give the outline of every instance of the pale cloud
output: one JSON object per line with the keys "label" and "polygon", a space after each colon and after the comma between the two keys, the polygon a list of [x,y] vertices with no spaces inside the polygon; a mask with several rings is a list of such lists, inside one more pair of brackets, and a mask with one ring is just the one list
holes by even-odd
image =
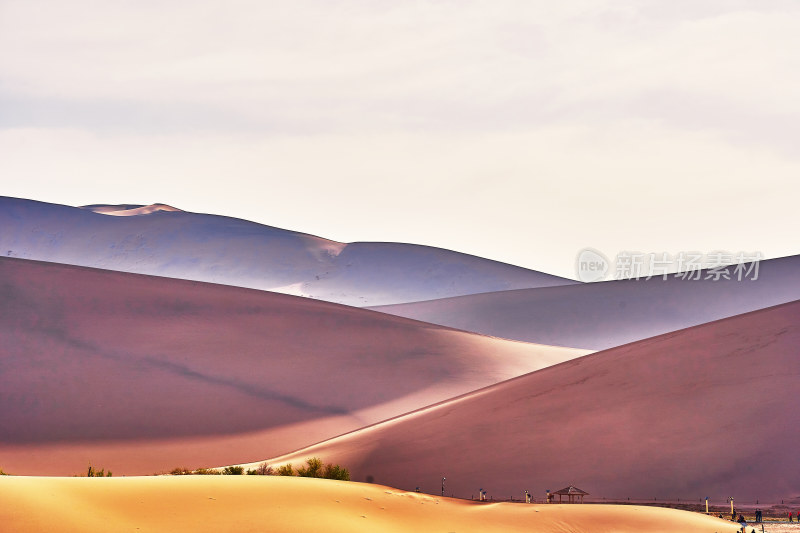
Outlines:
{"label": "pale cloud", "polygon": [[673,2],[373,2],[361,1],[235,2],[5,1],[0,6],[0,172],[4,194],[68,203],[163,201],[187,209],[228,214],[344,240],[395,240],[433,244],[570,276],[576,249],[590,245],[613,254],[619,250],[758,249],[772,256],[799,252],[782,233],[799,221],[790,199],[798,197],[798,139],[800,76],[800,13],[795,2],[743,1]]}

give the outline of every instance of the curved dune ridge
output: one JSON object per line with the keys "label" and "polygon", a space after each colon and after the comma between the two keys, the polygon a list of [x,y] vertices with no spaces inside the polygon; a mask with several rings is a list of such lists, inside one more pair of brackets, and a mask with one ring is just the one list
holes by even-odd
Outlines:
{"label": "curved dune ridge", "polygon": [[370,308],[377,311],[499,337],[537,343],[600,350],[720,319],[800,299],[800,255],[783,258],[760,261],[758,279],[706,279],[691,281],[677,278],[642,280],[624,280],[556,287],[513,290]]}
{"label": "curved dune ridge", "polygon": [[691,512],[653,507],[597,505],[563,505],[485,504],[406,492],[384,486],[306,478],[283,478],[264,476],[170,476],[143,478],[0,478],[0,524],[18,533],[46,531],[75,532],[108,532],[110,523],[118,531],[223,532],[261,531],[288,532],[305,531],[391,533],[442,531],[522,532],[545,531],[644,533],[671,531],[690,531],[694,533],[731,533],[739,529],[731,522]]}
{"label": "curved dune ridge", "polygon": [[147,205],[118,204],[118,205],[99,204],[87,205],[79,208],[87,210],[97,213],[116,216],[135,216],[151,214],[159,211],[174,212],[183,212],[181,210],[165,204],[157,203]]}
{"label": "curved dune ridge", "polygon": [[467,498],[481,487],[497,497],[521,496],[523,489],[538,495],[573,484],[597,497],[620,498],[698,499],[708,496],[722,501],[728,496],[762,503],[800,496],[800,464],[797,460],[797,444],[800,440],[800,370],[796,362],[800,340],[800,305],[798,301],[667,334],[594,354],[545,369],[271,460],[271,464],[299,463],[312,456],[349,466],[356,480],[366,479],[410,490],[419,485],[426,492],[438,492],[440,477],[447,476],[447,492]]}
{"label": "curved dune ridge", "polygon": [[161,204],[149,206],[100,204],[79,208],[0,196],[0,255],[121,271],[209,282],[279,292],[357,306],[380,305],[510,289],[575,284],[575,281],[444,249],[409,244],[370,242],[344,243],[228,217],[186,212]]}
{"label": "curved dune ridge", "polygon": [[88,461],[123,474],[147,474],[177,466],[212,466],[274,455],[537,369],[582,355],[587,351],[541,346],[495,339],[355,308],[296,297],[232,287],[0,257],[0,413],[0,454],[3,469],[21,474],[73,474],[84,470]]}

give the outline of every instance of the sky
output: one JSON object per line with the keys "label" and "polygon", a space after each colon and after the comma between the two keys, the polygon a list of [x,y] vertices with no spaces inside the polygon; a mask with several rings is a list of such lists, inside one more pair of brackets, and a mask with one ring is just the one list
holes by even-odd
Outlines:
{"label": "sky", "polygon": [[776,257],[800,253],[795,235],[800,195],[800,2],[766,0],[576,1],[266,1],[0,0],[0,194],[76,206],[97,203],[166,203],[185,210],[233,216],[342,241],[391,241],[433,245],[574,278],[577,252],[589,246],[611,258],[620,252],[745,251]]}

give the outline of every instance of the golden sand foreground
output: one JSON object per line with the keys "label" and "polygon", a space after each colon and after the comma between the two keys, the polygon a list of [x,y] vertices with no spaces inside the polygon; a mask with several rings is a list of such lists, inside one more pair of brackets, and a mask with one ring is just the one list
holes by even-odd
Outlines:
{"label": "golden sand foreground", "polygon": [[47,531],[74,532],[143,532],[152,531],[187,532],[283,532],[314,531],[337,532],[517,532],[591,532],[648,533],[684,531],[718,533],[737,531],[734,523],[692,512],[650,507],[601,505],[532,505],[508,503],[485,504],[402,491],[378,485],[303,478],[286,478],[266,476],[175,476],[123,478],[58,478],[5,476],[0,479],[0,522],[3,531],[22,533]]}

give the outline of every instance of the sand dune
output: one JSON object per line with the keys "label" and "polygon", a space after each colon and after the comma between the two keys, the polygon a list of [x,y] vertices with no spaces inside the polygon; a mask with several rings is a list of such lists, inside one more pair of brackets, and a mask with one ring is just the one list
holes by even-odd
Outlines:
{"label": "sand dune", "polygon": [[10,258],[0,258],[0,413],[0,467],[21,474],[72,474],[84,470],[88,462],[126,474],[149,473],[182,465],[196,467],[251,460],[283,452],[462,393],[587,353],[582,351],[499,340],[345,306],[261,291]]}
{"label": "sand dune", "polygon": [[677,510],[638,506],[486,504],[405,492],[383,486],[302,478],[283,478],[255,476],[179,476],[150,478],[0,478],[0,522],[5,530],[23,533],[46,531],[77,532],[135,531],[206,532],[289,532],[304,531],[392,533],[411,532],[517,532],[544,531],[646,533],[685,531],[696,533],[720,533],[738,531],[733,523],[700,514]]}
{"label": "sand dune", "polygon": [[800,299],[800,256],[761,261],[758,280],[712,280],[689,281],[677,278],[642,280],[628,280],[534,289],[515,290],[372,308],[382,312],[499,337],[552,345],[573,346],[596,350],[605,349],[676,330]]}
{"label": "sand dune", "polygon": [[427,492],[438,492],[441,476],[447,476],[447,492],[468,497],[482,487],[495,497],[521,496],[525,489],[541,498],[547,489],[557,490],[572,483],[595,497],[681,499],[711,497],[721,502],[728,496],[762,503],[800,496],[800,463],[796,459],[800,436],[800,370],[797,365],[800,342],[800,302],[794,302],[629,344],[558,365],[272,460],[298,464],[311,455],[350,466],[356,481],[371,476],[377,482],[412,490],[417,485]]}
{"label": "sand dune", "polygon": [[83,209],[0,196],[0,255],[209,282],[280,292],[358,306],[389,304],[509,289],[574,284],[574,281],[469,255],[431,247],[397,243],[342,243],[233,218],[185,212],[163,205],[91,205]]}
{"label": "sand dune", "polygon": [[128,204],[114,205],[98,204],[85,206],[81,206],[81,209],[85,209],[97,213],[116,216],[134,216],[151,214],[159,211],[176,212],[182,211],[166,204],[156,203],[148,205],[134,205]]}

